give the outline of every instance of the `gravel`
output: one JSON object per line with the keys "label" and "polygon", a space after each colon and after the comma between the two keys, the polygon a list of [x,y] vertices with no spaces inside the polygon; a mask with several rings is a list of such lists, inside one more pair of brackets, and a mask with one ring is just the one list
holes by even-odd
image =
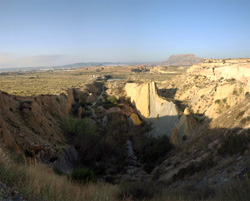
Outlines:
{"label": "gravel", "polygon": [[18,191],[16,191],[12,188],[1,181],[0,182],[0,201],[25,201],[22,196]]}

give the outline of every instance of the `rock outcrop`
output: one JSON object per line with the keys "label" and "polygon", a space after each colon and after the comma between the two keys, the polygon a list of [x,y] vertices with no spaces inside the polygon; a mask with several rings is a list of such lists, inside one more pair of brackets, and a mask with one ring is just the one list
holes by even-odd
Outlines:
{"label": "rock outcrop", "polygon": [[60,154],[58,158],[55,162],[54,168],[55,168],[62,172],[66,174],[72,172],[76,166],[79,158],[79,154],[78,153],[73,146],[72,146],[65,148],[62,154]]}
{"label": "rock outcrop", "polygon": [[173,129],[171,137],[171,142],[175,145],[177,145],[183,142],[187,138],[192,136],[192,133],[195,128],[198,124],[198,123],[193,117],[189,110],[189,108],[186,108],[184,111],[184,113],[180,118],[178,125]]}
{"label": "rock outcrop", "polygon": [[[177,107],[174,103],[166,100],[159,96],[157,90],[155,81],[150,83],[142,84],[130,83],[126,84],[125,88],[127,95],[131,98],[131,102],[135,105],[138,111],[142,118],[146,118],[152,125],[153,129],[149,134],[156,137],[159,136],[166,135],[171,139],[172,130],[177,127],[178,133],[178,139],[181,139],[183,135],[190,135],[191,128],[189,126],[190,118],[185,115],[179,119],[179,115]],[[190,133],[186,134],[186,131]]]}

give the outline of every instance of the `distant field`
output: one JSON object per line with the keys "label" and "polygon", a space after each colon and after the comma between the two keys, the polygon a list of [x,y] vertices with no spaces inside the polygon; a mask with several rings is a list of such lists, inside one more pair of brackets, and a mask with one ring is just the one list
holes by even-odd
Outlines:
{"label": "distant field", "polygon": [[27,96],[45,94],[59,94],[69,88],[78,87],[90,81],[92,77],[87,74],[80,75],[79,73],[73,71],[71,72],[57,71],[59,72],[26,73],[23,75],[12,74],[3,76],[0,77],[0,90],[11,94],[23,96]]}
{"label": "distant field", "polygon": [[180,69],[176,68],[176,72],[172,74],[149,73],[149,71],[145,73],[134,73],[130,70],[138,67],[93,67],[89,68],[85,68],[79,69],[72,71],[65,71],[43,72],[36,72],[34,71],[22,73],[18,73],[14,72],[7,75],[0,75],[0,90],[6,92],[10,94],[24,96],[35,96],[43,94],[59,94],[70,88],[77,88],[83,86],[88,83],[90,83],[105,75],[109,75],[113,78],[120,78],[135,82],[159,81],[164,81],[168,80],[174,76],[182,73],[186,71],[186,69]]}

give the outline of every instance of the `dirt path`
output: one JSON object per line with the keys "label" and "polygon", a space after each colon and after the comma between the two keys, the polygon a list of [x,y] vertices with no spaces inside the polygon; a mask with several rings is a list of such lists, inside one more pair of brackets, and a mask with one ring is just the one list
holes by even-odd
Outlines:
{"label": "dirt path", "polygon": [[102,92],[101,93],[93,104],[92,103],[93,106],[97,104],[96,103],[101,99],[104,100],[103,95],[105,91],[104,88],[105,90],[105,85],[103,85],[102,88]]}

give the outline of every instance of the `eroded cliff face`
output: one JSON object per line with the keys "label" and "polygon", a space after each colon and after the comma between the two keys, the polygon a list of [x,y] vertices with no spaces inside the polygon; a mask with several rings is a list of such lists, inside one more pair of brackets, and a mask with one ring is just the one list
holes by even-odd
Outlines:
{"label": "eroded cliff face", "polygon": [[150,95],[149,87],[149,83],[143,84],[129,83],[125,85],[125,89],[127,96],[131,98],[131,103],[137,107],[138,112],[142,117],[147,118],[150,116],[149,99]]}
{"label": "eroded cliff face", "polygon": [[49,144],[62,141],[62,133],[58,121],[59,119],[68,115],[71,108],[71,106],[74,101],[73,90],[68,90],[65,94],[57,95],[47,95],[35,97],[21,97],[10,95],[4,92],[0,92],[0,138],[3,145],[11,147],[17,150],[20,147],[24,149],[33,144],[43,144],[47,143]]}
{"label": "eroded cliff face", "polygon": [[236,59],[234,60],[207,60],[203,63],[191,67],[186,71],[189,73],[174,77],[172,80],[164,82],[160,85],[161,91],[164,91],[163,96],[169,98],[181,101],[189,106],[194,114],[201,115],[212,120],[216,119],[224,110],[227,110],[243,101],[250,92],[250,59]]}
{"label": "eroded cliff face", "polygon": [[166,116],[173,116],[178,115],[178,111],[175,104],[166,100],[165,100],[158,95],[156,84],[155,82],[150,82],[152,83],[141,84],[131,83],[127,83],[125,87],[126,92],[127,96],[131,98],[131,102],[135,105],[141,116],[145,118],[154,118],[158,117],[158,118]]}
{"label": "eroded cliff face", "polygon": [[135,105],[141,117],[145,118],[152,124],[153,130],[149,134],[156,137],[158,136],[167,135],[170,139],[173,133],[175,134],[177,140],[172,141],[176,144],[182,143],[182,137],[185,135],[190,135],[190,130],[194,127],[189,126],[190,122],[195,121],[190,113],[189,115],[184,115],[180,118],[177,106],[172,102],[164,99],[158,95],[158,90],[154,81],[150,83],[142,84],[131,83],[127,83],[125,87],[126,92],[127,96],[131,98],[131,102]]}
{"label": "eroded cliff face", "polygon": [[82,103],[94,102],[99,94],[101,93],[102,84],[94,82],[93,83],[84,85],[82,88],[78,88],[70,89],[59,95],[52,95],[26,96],[26,97],[11,95],[0,91],[0,140],[1,144],[15,150],[30,150],[31,147],[38,145],[44,146],[46,145],[53,146],[57,144],[65,144],[65,137],[61,128],[62,118],[66,117],[71,113],[73,113],[73,105],[79,105]]}
{"label": "eroded cliff face", "polygon": [[199,75],[204,75],[208,77],[209,79],[213,80],[217,80],[222,78],[227,79],[232,79],[232,78],[240,81],[249,82],[250,80],[250,59],[227,59],[219,60],[207,59],[202,63],[195,65],[191,66],[187,71],[189,73]]}

